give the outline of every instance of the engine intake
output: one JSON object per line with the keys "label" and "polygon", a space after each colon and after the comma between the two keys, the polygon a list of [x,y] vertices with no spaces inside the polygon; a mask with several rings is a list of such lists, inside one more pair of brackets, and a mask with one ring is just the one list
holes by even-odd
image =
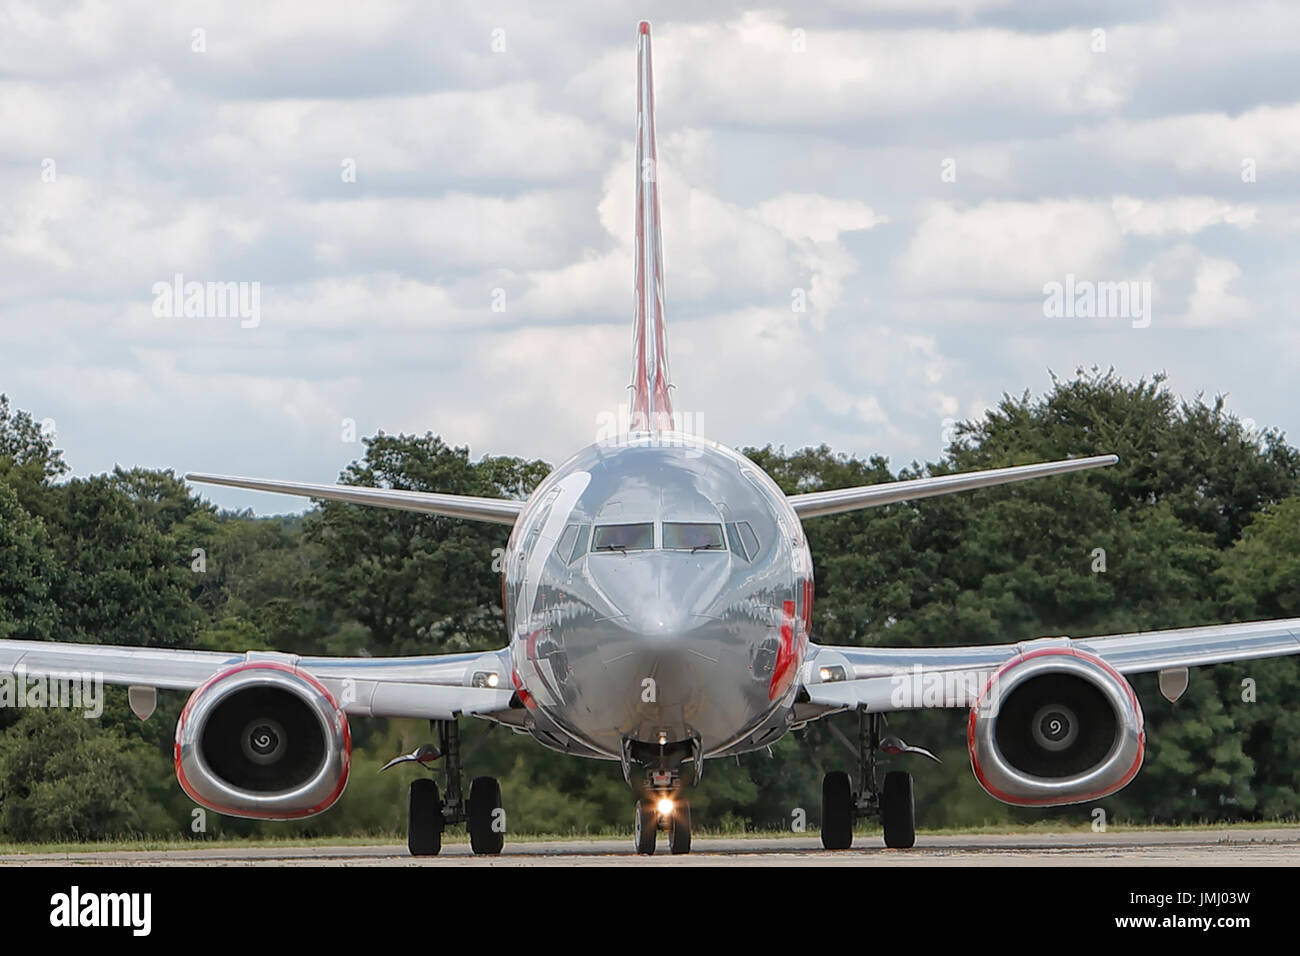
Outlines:
{"label": "engine intake", "polygon": [[309,675],[276,661],[258,661],[238,665],[218,674],[192,694],[177,723],[175,756],[177,777],[184,791],[200,805],[227,815],[260,819],[289,820],[321,813],[336,802],[346,786],[350,765],[350,734],[346,716],[327,689]]}
{"label": "engine intake", "polygon": [[994,676],[971,711],[968,726],[968,744],[973,772],[986,792],[1005,803],[1022,806],[1054,806],[1084,802],[1112,794],[1127,785],[1140,769],[1145,746],[1142,711],[1131,685],[1103,660],[1074,648],[1061,647],[1032,652],[1007,663]]}

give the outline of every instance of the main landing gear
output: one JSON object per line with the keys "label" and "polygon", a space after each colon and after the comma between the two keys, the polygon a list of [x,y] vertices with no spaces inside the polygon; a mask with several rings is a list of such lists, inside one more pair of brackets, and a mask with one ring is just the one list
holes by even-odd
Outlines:
{"label": "main landing gear", "polygon": [[431,777],[415,779],[410,785],[408,797],[408,849],[413,856],[434,856],[440,853],[443,833],[448,825],[467,823],[472,851],[480,855],[498,855],[504,847],[505,819],[499,783],[493,777],[479,777],[472,780],[467,801],[463,794],[463,770],[458,723],[454,720],[429,721],[438,732],[440,747],[425,744],[411,753],[396,758],[384,766],[381,770],[406,762],[416,762],[431,770],[435,761],[445,757],[446,777],[446,795],[444,800],[436,780]]}
{"label": "main landing gear", "polygon": [[822,798],[821,836],[824,848],[832,850],[848,849],[852,845],[854,821],[859,818],[878,819],[882,823],[885,845],[890,848],[907,849],[915,845],[915,815],[912,776],[907,772],[892,771],[885,774],[882,787],[877,775],[876,756],[878,750],[888,754],[915,753],[939,762],[937,756],[922,748],[909,746],[897,737],[880,738],[881,714],[868,714],[863,708],[859,713],[858,743],[860,791],[854,793],[848,773],[841,771],[828,772],[823,779]]}
{"label": "main landing gear", "polygon": [[651,855],[655,852],[658,833],[661,829],[667,832],[670,852],[675,855],[689,853],[691,846],[691,819],[689,802],[674,795],[681,793],[680,778],[678,771],[652,771],[647,774],[647,784],[643,797],[636,803],[634,827],[634,846],[638,854]]}

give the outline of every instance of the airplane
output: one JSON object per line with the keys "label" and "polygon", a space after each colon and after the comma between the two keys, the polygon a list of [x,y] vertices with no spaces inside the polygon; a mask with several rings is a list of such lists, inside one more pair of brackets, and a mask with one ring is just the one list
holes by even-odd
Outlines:
{"label": "airplane", "polygon": [[446,827],[465,823],[474,854],[500,854],[507,826],[498,781],[480,776],[465,791],[459,719],[471,716],[510,728],[559,753],[618,762],[634,793],[633,840],[637,853],[653,854],[662,831],[673,854],[690,852],[692,827],[686,783],[699,780],[706,761],[768,748],[788,733],[831,714],[856,711],[859,731],[856,776],[834,769],[823,779],[820,836],[826,850],[849,849],[858,819],[879,821],[886,847],[906,850],[916,842],[912,775],[899,769],[880,775],[879,755],[934,755],[882,732],[885,714],[923,708],[969,708],[967,739],[971,769],[986,792],[1011,806],[1046,807],[1093,801],[1124,788],[1140,770],[1145,749],[1144,716],[1128,676],[1158,671],[1161,691],[1172,701],[1186,689],[1189,667],[1300,653],[1300,618],[1081,638],[1053,637],[989,646],[900,648],[820,645],[812,640],[813,564],[802,522],[835,514],[1112,465],[1117,456],[1106,455],[787,495],[757,465],[733,449],[674,428],[665,323],[650,24],[638,25],[634,334],[629,428],[582,449],[550,473],[525,501],[193,473],[189,481],[493,523],[510,529],[501,587],[509,644],[498,651],[391,658],[312,657],[268,652],[231,653],[0,640],[0,670],[36,676],[93,671],[109,684],[126,685],[134,713],[147,719],[160,689],[191,692],[175,729],[175,770],[183,791],[206,809],[238,817],[291,821],[324,812],[343,794],[350,771],[349,715],[427,719],[438,739],[388,763],[445,769],[441,790],[435,773],[412,781],[408,794],[407,843],[413,856],[438,855]]}

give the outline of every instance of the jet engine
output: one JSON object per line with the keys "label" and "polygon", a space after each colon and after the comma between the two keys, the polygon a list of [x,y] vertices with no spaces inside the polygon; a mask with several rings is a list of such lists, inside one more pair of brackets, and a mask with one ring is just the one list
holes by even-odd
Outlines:
{"label": "jet engine", "polygon": [[313,815],[332,807],[346,786],[350,764],[350,734],[346,715],[326,688],[311,676],[280,662],[257,661],[239,664],[220,673],[192,693],[179,719],[176,731],[175,757],[177,777],[184,791],[200,805],[227,815],[260,819],[289,820]]}
{"label": "jet engine", "polygon": [[1021,806],[1051,806],[1079,803],[1107,796],[1129,784],[1141,766],[1145,745],[1142,710],[1130,684],[1115,670],[1099,658],[1068,646],[1030,652],[1007,663],[992,677],[969,716],[968,745],[974,775],[989,794],[1006,803]]}

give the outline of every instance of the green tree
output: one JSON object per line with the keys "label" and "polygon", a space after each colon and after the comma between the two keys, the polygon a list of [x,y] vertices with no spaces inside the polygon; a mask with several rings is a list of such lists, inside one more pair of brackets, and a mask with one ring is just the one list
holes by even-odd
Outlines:
{"label": "green tree", "polygon": [[109,476],[74,479],[52,489],[44,517],[60,567],[51,589],[61,611],[57,634],[61,640],[98,643],[174,647],[192,646],[202,616],[190,597],[189,553],[179,553],[175,544]]}
{"label": "green tree", "polygon": [[164,832],[172,827],[160,804],[150,798],[150,791],[157,781],[171,778],[166,761],[142,742],[132,741],[71,711],[38,709],[24,711],[20,719],[0,736],[0,833],[9,841],[93,840],[119,836]]}
{"label": "green tree", "polygon": [[[325,502],[318,518],[307,525],[307,539],[322,548],[325,561],[314,583],[313,595],[339,616],[359,622],[369,630],[373,653],[404,654],[500,647],[505,639],[500,600],[500,575],[494,550],[505,547],[507,532],[505,528],[457,519]],[[431,433],[421,437],[379,435],[367,440],[364,459],[349,466],[340,478],[346,484],[495,497],[530,491],[549,469],[543,463],[497,457],[471,463],[467,449],[449,447]]]}
{"label": "green tree", "polygon": [[[1248,662],[1216,669],[1214,676],[1225,707],[1234,716],[1233,732],[1255,767],[1253,786],[1257,816],[1300,818],[1300,662],[1294,656]],[[1224,614],[1242,620],[1300,617],[1300,497],[1290,497],[1256,516],[1233,547],[1225,553],[1218,574]]]}
{"label": "green tree", "polygon": [[59,609],[50,592],[50,580],[56,570],[56,562],[42,522],[27,513],[18,502],[17,495],[4,483],[0,481],[0,639],[11,638],[46,640],[55,636]]}
{"label": "green tree", "polygon": [[56,479],[66,474],[68,469],[59,450],[54,447],[52,439],[28,412],[11,409],[8,397],[0,393],[0,481],[9,484],[19,492],[20,499],[27,503],[25,496],[37,493]]}
{"label": "green tree", "polygon": [[[789,493],[1109,452],[1122,456],[1114,468],[810,520],[804,525],[817,567],[813,640],[848,645],[933,646],[1020,641],[1046,635],[1088,635],[1300,614],[1300,455],[1276,430],[1248,431],[1215,400],[1178,401],[1157,378],[1131,383],[1095,370],[1058,381],[1042,396],[1007,397],[981,420],[963,423],[943,457],[892,472],[887,460],[852,458],[827,447],[747,451]],[[498,647],[504,642],[496,554],[508,533],[503,527],[332,503],[299,517],[258,519],[250,513],[219,513],[170,472],[133,469],[58,484],[68,467],[34,419],[0,397],[0,635],[239,651],[268,648],[307,654],[407,654]],[[1279,658],[1193,670],[1188,692],[1174,705],[1159,696],[1154,674],[1133,679],[1148,722],[1146,768],[1127,789],[1101,802],[1111,819],[1199,820],[1300,816],[1300,661]],[[157,714],[143,725],[129,711],[123,690],[109,688],[103,721],[9,710],[0,719],[0,833],[13,840],[134,831],[188,833],[190,807],[168,768],[172,729],[186,695],[162,692]],[[478,721],[463,721],[468,774],[501,777],[512,832],[626,829],[633,799],[615,762],[575,760]],[[788,828],[801,808],[815,827],[823,772],[852,767],[856,719],[849,713],[811,724],[765,751],[711,763],[691,795],[698,827],[726,824]],[[434,437],[378,435],[341,477],[348,484],[521,498],[548,472],[544,462],[470,455]],[[1008,808],[984,794],[968,769],[964,712],[930,711],[891,715],[889,731],[941,753],[942,766],[907,758],[891,762],[916,773],[919,817],[929,825],[1042,820],[1087,823],[1093,805],[1043,811]],[[403,793],[414,768],[375,772],[388,758],[429,739],[423,721],[353,720],[354,766],[349,790],[331,813],[289,827],[211,817],[210,833],[393,833],[401,831]],[[190,569],[196,547],[205,553],[202,574]]]}

